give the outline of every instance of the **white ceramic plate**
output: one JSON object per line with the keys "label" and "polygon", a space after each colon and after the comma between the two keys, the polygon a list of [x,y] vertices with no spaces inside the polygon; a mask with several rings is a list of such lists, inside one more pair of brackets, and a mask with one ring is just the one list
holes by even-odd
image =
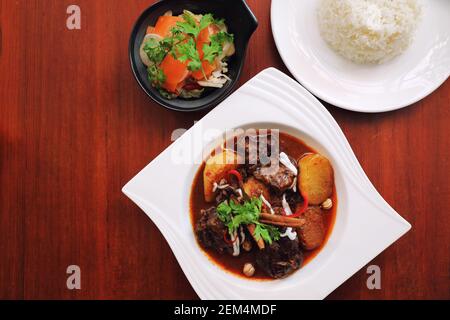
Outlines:
{"label": "white ceramic plate", "polygon": [[362,112],[383,112],[398,109],[413,104],[436,90],[450,76],[450,0],[422,0],[422,18],[413,43],[402,55],[384,64],[368,66],[354,64],[341,57],[328,47],[320,35],[316,16],[319,0],[272,0],[271,16],[273,33],[278,50],[285,64],[296,79],[313,94],[331,104],[345,109]]}
{"label": "white ceramic plate", "polygon": [[[336,288],[410,229],[410,225],[391,208],[377,192],[364,173],[339,126],[321,103],[296,82],[276,69],[271,68],[264,71],[252,79],[206,116],[154,160],[123,188],[123,192],[139,206],[153,221],[165,237],[193,288],[202,299],[323,299]],[[244,279],[225,271],[210,261],[196,243],[189,216],[189,198],[192,182],[201,162],[203,150],[210,152],[211,142],[217,141],[217,137],[228,129],[249,127],[279,129],[299,138],[331,160],[335,170],[335,178],[338,200],[337,218],[332,234],[326,246],[313,261],[291,276],[282,280],[263,282]],[[191,153],[197,164],[187,161],[181,164],[182,154]],[[208,139],[202,140],[202,132],[216,132]],[[193,141],[201,142],[192,152],[190,147]]]}

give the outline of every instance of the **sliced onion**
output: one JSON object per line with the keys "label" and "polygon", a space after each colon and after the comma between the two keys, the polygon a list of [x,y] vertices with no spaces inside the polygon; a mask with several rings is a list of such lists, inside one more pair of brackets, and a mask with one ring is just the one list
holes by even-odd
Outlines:
{"label": "sliced onion", "polygon": [[140,56],[142,63],[148,67],[152,65],[153,64],[149,59],[147,54],[145,53],[144,48],[145,44],[147,40],[152,38],[158,41],[158,42],[162,40],[162,37],[156,34],[147,34],[144,38],[140,48]]}
{"label": "sliced onion", "polygon": [[244,243],[246,238],[245,233],[242,226],[241,225],[240,230],[241,242]]}
{"label": "sliced onion", "polygon": [[286,199],[286,194],[283,194],[282,205],[285,212],[286,216],[289,216],[293,214],[291,209]]}
{"label": "sliced onion", "polygon": [[295,177],[293,183],[290,188],[291,189],[295,192],[297,192],[297,187],[298,179],[299,178]]}
{"label": "sliced onion", "polygon": [[271,205],[265,198],[261,193],[261,199],[265,205],[269,208],[270,212],[272,215],[275,214],[275,213]]}
{"label": "sliced onion", "polygon": [[[297,232],[293,231],[293,229],[289,227],[288,227],[284,233],[279,236],[283,237],[287,237],[292,241],[294,241],[297,237]],[[290,207],[286,199],[286,194],[283,195],[282,204],[283,208],[287,216],[291,216],[292,214],[292,212]]]}
{"label": "sliced onion", "polygon": [[231,241],[233,241],[233,256],[237,257],[238,256],[240,255],[240,244],[239,237],[237,231],[236,231],[232,234],[230,234],[231,238]]}
{"label": "sliced onion", "polygon": [[283,152],[281,152],[279,158],[281,163],[285,166],[297,176],[298,174],[298,170],[292,163],[288,156]]}
{"label": "sliced onion", "polygon": [[286,233],[281,234],[280,237],[287,237],[292,241],[294,241],[297,237],[297,232],[293,231],[294,230],[290,227],[288,227],[285,232]]}

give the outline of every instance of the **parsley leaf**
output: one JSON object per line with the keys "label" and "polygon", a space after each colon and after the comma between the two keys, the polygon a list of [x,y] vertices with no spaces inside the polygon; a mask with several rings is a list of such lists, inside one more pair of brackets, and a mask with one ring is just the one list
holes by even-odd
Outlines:
{"label": "parsley leaf", "polygon": [[169,52],[172,50],[173,46],[183,40],[183,35],[179,33],[175,32],[169,37],[167,37],[159,41],[153,38],[146,39],[143,50],[147,55],[150,61],[156,64],[160,64],[167,54]]}
{"label": "parsley leaf", "polygon": [[175,46],[175,50],[174,50],[177,55],[177,59],[182,62],[187,62],[185,61],[189,60],[188,67],[189,70],[192,71],[200,70],[202,68],[202,64],[198,51],[197,52],[195,41],[191,38],[186,42],[184,42],[179,44]]}
{"label": "parsley leaf", "polygon": [[166,79],[166,77],[163,71],[155,65],[152,65],[147,68],[148,76],[149,81],[157,87],[159,88],[165,81]]}
{"label": "parsley leaf", "polygon": [[156,64],[159,64],[164,58],[167,53],[166,47],[162,45],[161,44],[160,42],[153,38],[151,38],[146,40],[143,50],[147,55],[150,61]]}
{"label": "parsley leaf", "polygon": [[209,26],[215,22],[215,20],[212,14],[205,14],[201,19],[200,21],[199,30],[200,31]]}
{"label": "parsley leaf", "polygon": [[223,46],[225,42],[230,42],[231,44],[234,40],[234,36],[231,34],[222,31],[210,37],[211,42],[210,44],[206,44],[203,46],[204,58],[206,60],[210,63],[213,63],[216,57],[220,55],[221,54],[223,50]]}
{"label": "parsley leaf", "polygon": [[224,25],[224,19],[216,20],[212,14],[207,14],[203,15],[199,23],[193,13],[189,11],[185,10],[182,16],[184,21],[180,22],[177,22],[177,26],[176,30],[179,32],[191,35],[196,38],[197,38],[200,32],[205,28],[213,24],[220,25]]}
{"label": "parsley leaf", "polygon": [[259,198],[254,198],[249,201],[247,201],[242,204],[232,201],[228,202],[226,201],[219,204],[217,208],[217,213],[219,218],[228,228],[230,233],[234,233],[242,225],[247,225],[252,224],[256,225],[255,234],[256,239],[262,239],[269,244],[280,239],[280,233],[277,227],[272,226],[260,223],[259,218],[262,206],[262,200]]}
{"label": "parsley leaf", "polygon": [[230,206],[227,204],[229,203],[225,201],[225,202],[220,203],[217,208],[217,212],[220,220],[225,224],[228,225],[231,221],[232,215],[231,217],[232,210]]}
{"label": "parsley leaf", "polygon": [[186,10],[185,10],[183,14],[182,15],[184,21],[180,22],[177,22],[177,26],[179,31],[183,33],[191,35],[195,37],[197,37],[200,31],[200,29],[196,19],[194,15],[190,12]]}
{"label": "parsley leaf", "polygon": [[274,241],[276,241],[280,239],[280,231],[276,227],[259,223],[256,224],[255,233],[255,237],[256,239],[260,239],[262,238],[266,243],[270,244]]}

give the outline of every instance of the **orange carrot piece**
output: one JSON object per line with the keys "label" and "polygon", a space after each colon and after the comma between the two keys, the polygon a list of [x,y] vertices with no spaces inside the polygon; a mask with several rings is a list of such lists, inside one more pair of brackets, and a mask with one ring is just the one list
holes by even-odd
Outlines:
{"label": "orange carrot piece", "polygon": [[171,54],[167,54],[167,55],[161,63],[160,67],[166,77],[166,79],[162,86],[162,87],[170,92],[176,93],[178,85],[186,79],[189,74],[188,67],[187,69],[188,62],[182,62],[174,58]]}
{"label": "orange carrot piece", "polygon": [[205,76],[208,77],[211,75],[214,70],[216,70],[216,66],[215,63],[210,64],[207,60],[203,60],[205,61],[202,61],[202,65],[204,73],[204,75],[201,69],[193,72],[192,75],[193,78],[200,81],[201,80],[205,80]]}
{"label": "orange carrot piece", "polygon": [[155,26],[153,34],[154,33],[160,35],[161,37],[165,37],[169,35],[172,29],[176,26],[177,22],[179,22],[183,21],[183,17],[171,16],[160,16]]}

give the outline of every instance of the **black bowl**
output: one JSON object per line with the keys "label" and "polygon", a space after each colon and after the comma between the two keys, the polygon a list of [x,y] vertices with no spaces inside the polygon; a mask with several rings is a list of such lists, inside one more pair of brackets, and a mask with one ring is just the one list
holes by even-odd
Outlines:
{"label": "black bowl", "polygon": [[[232,91],[240,75],[245,58],[247,46],[250,38],[258,26],[258,21],[244,0],[163,0],[153,5],[144,11],[138,19],[132,31],[129,46],[129,54],[133,73],[138,83],[148,96],[161,105],[172,110],[183,111],[196,111],[213,107],[225,99]],[[188,10],[198,14],[212,13],[217,18],[224,18],[230,33],[234,34],[235,41],[236,53],[229,60],[229,71],[227,75],[233,80],[227,82],[222,89],[207,89],[199,99],[183,99],[179,98],[170,100],[162,97],[158,91],[152,87],[148,80],[146,66],[142,63],[139,53],[140,46],[145,35],[147,27],[151,25],[154,26],[158,18],[169,10],[172,10],[175,16],[181,14],[184,10]]]}

